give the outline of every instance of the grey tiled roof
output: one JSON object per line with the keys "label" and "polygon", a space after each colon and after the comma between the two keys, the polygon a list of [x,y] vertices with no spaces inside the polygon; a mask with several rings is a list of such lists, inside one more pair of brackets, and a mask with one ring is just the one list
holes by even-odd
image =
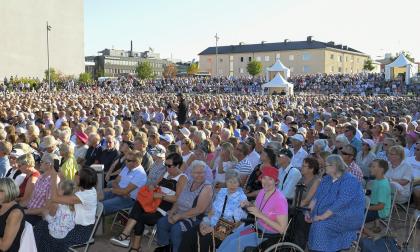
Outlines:
{"label": "grey tiled roof", "polygon": [[[344,47],[341,45],[337,45],[330,43],[326,43],[318,41],[313,40],[311,41],[292,41],[273,43],[247,44],[241,45],[219,46],[218,49],[218,54],[246,53],[256,52],[277,51],[299,50],[306,49],[315,49],[332,48],[357,53],[363,53],[359,51],[349,47]],[[216,53],[216,47],[209,47],[202,52],[198,55],[208,55]]]}

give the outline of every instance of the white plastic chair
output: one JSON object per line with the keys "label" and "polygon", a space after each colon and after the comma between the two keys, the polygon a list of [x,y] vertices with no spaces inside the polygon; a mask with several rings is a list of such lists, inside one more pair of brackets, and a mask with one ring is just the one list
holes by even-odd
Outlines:
{"label": "white plastic chair", "polygon": [[25,221],[25,226],[23,231],[21,237],[19,252],[37,252],[37,248],[35,239],[32,225],[28,222]]}

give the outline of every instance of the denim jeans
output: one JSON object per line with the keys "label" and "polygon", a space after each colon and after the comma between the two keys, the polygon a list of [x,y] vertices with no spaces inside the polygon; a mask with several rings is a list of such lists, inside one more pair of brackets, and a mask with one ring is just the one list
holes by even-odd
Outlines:
{"label": "denim jeans", "polygon": [[125,197],[114,194],[111,192],[105,192],[104,195],[104,199],[102,202],[104,206],[104,216],[109,215],[114,213],[117,212],[122,209],[131,208],[133,205],[135,201],[131,198],[129,197]]}
{"label": "denim jeans", "polygon": [[157,241],[159,245],[163,246],[167,245],[171,243],[172,245],[172,252],[178,252],[179,247],[182,241],[183,233],[200,223],[200,221],[198,220],[190,222],[188,221],[179,221],[174,224],[168,223],[168,216],[164,216],[158,220],[157,225]]}

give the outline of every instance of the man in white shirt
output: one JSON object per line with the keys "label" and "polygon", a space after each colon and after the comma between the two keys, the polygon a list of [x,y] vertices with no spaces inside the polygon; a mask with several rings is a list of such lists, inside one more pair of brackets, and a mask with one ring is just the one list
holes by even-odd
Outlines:
{"label": "man in white shirt", "polygon": [[292,152],[288,149],[282,149],[279,153],[278,157],[279,171],[279,182],[278,187],[283,193],[287,199],[290,205],[292,203],[295,195],[295,189],[297,184],[302,176],[300,172],[297,168],[293,167],[291,163],[291,160],[293,156]]}
{"label": "man in white shirt", "polygon": [[256,144],[255,139],[252,137],[247,137],[245,140],[245,142],[249,147],[250,152],[249,153],[246,157],[250,162],[252,167],[252,170],[254,170],[256,166],[260,163],[260,155],[256,152],[255,148]]}
{"label": "man in white shirt", "polygon": [[103,201],[104,209],[104,215],[109,215],[123,209],[132,207],[137,197],[137,192],[142,186],[146,184],[147,180],[147,175],[145,171],[141,165],[142,159],[142,153],[138,151],[132,151],[127,154],[125,159],[126,165],[122,170],[116,179],[112,182],[112,188],[104,188],[104,197]]}
{"label": "man in white shirt", "polygon": [[304,158],[305,158],[309,155],[308,154],[302,147],[302,146],[305,141],[303,135],[298,133],[290,137],[292,146],[293,157],[291,160],[291,166],[296,168],[300,170],[302,166]]}
{"label": "man in white shirt", "polygon": [[59,111],[59,117],[55,123],[55,127],[56,129],[60,129],[62,124],[62,123],[67,121],[66,116],[66,112],[64,111]]}

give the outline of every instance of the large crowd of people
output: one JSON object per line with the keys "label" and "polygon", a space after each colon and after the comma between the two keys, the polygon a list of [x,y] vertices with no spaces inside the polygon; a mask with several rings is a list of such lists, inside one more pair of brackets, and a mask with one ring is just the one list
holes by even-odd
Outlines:
{"label": "large crowd of people", "polygon": [[[105,86],[77,92],[66,90],[51,92],[6,92],[0,99],[0,250],[18,252],[20,247],[29,245],[21,242],[28,224],[32,225],[38,251],[64,251],[72,245],[87,242],[96,220],[95,214],[98,202],[103,204],[105,217],[123,211],[128,213],[128,219],[122,232],[111,238],[110,244],[128,248],[130,252],[141,251],[142,237],[146,227],[156,227],[157,251],[220,251],[242,251],[251,247],[264,248],[281,237],[311,251],[338,251],[350,248],[365,221],[364,214],[368,209],[368,222],[389,216],[391,204],[390,184],[398,189],[397,202],[404,203],[413,197],[416,209],[420,211],[420,189],[416,184],[420,179],[420,100],[416,97],[384,96],[363,96],[303,93],[293,97],[223,93],[194,93],[191,88],[200,86],[192,80],[181,87],[171,82],[155,81],[154,89],[172,88],[172,92],[148,93],[129,84],[117,92]],[[306,91],[316,77],[297,78],[298,88]],[[97,174],[91,165],[104,165],[103,187],[98,188]],[[371,205],[365,210],[365,189],[371,190]],[[364,235],[372,236],[375,232],[366,228]],[[369,80],[375,83],[375,76],[369,76]],[[356,76],[351,82],[359,83]]]}
{"label": "large crowd of people", "polygon": [[[98,90],[109,92],[121,92],[123,93],[136,91],[150,93],[166,93],[171,92],[219,94],[227,93],[232,94],[260,94],[264,92],[262,85],[268,81],[261,77],[253,78],[217,77],[179,77],[167,79],[163,78],[159,78],[146,80],[139,80],[130,75],[110,78],[104,78],[89,84],[84,83],[72,80],[64,80],[58,83],[51,83],[50,85],[45,81],[42,82],[36,79],[30,78],[5,78],[3,82],[0,86],[0,90],[28,91],[35,90],[42,92],[53,90],[84,90],[94,88]],[[412,84],[406,85],[402,79],[398,79],[386,81],[383,73],[361,73],[357,74],[318,74],[294,75],[287,80],[294,84],[295,92],[302,92],[322,94],[361,95],[365,96],[372,95],[417,95],[420,91],[418,85]]]}

